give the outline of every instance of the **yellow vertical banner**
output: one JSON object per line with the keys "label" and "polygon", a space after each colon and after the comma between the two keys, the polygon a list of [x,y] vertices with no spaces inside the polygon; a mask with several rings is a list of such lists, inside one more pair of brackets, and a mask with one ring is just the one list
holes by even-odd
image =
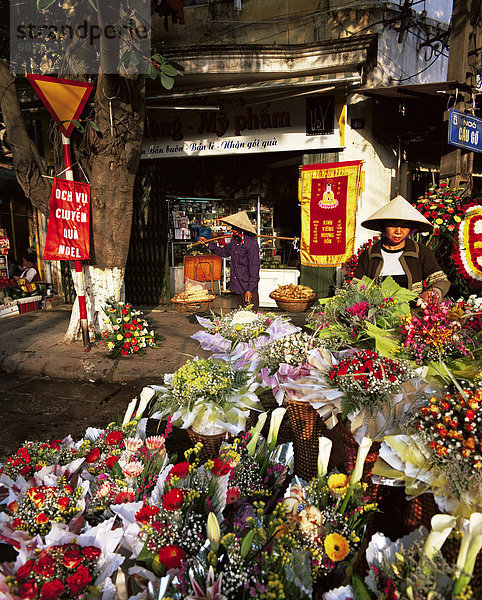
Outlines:
{"label": "yellow vertical banner", "polygon": [[361,190],[363,161],[344,162],[307,165],[301,167],[299,191],[301,207],[301,264],[307,266],[337,266],[346,262],[353,254],[355,234],[356,212]]}

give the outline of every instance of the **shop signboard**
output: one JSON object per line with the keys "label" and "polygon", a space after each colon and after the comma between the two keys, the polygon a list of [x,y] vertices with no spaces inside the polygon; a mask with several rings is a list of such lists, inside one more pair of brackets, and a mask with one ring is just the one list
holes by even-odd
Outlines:
{"label": "shop signboard", "polygon": [[321,94],[316,97],[305,97],[251,104],[245,97],[226,97],[218,98],[220,110],[213,104],[213,110],[197,109],[178,111],[155,111],[154,115],[150,114],[146,128],[141,158],[146,159],[178,157],[215,156],[238,154],[252,154],[264,152],[294,151],[309,152],[343,148],[345,144],[345,98],[334,94]]}
{"label": "shop signboard", "polygon": [[54,178],[52,188],[46,241],[43,256],[43,260],[88,260],[90,256],[90,185],[88,184],[64,179]]}
{"label": "shop signboard", "polygon": [[476,152],[482,152],[482,119],[464,113],[450,108],[449,114],[448,143],[452,145]]}

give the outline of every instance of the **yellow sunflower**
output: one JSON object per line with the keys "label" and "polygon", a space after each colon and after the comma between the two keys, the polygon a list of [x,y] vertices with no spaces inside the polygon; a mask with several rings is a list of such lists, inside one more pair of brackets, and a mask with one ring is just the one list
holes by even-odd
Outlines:
{"label": "yellow sunflower", "polygon": [[332,561],[337,562],[341,561],[348,555],[349,549],[349,544],[346,538],[341,535],[337,533],[331,533],[326,536],[324,543],[324,547],[326,552],[328,556]]}
{"label": "yellow sunflower", "polygon": [[349,479],[347,475],[340,473],[338,474],[336,473],[331,475],[328,479],[328,486],[335,494],[342,495],[346,493],[349,487]]}

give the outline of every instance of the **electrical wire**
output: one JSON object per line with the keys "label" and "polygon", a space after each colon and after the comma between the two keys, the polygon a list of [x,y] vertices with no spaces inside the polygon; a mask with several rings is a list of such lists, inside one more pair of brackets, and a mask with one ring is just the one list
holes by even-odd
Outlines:
{"label": "electrical wire", "polygon": [[431,67],[442,54],[438,54],[431,63],[421,70],[407,77],[397,79],[398,82],[405,81],[419,75]]}

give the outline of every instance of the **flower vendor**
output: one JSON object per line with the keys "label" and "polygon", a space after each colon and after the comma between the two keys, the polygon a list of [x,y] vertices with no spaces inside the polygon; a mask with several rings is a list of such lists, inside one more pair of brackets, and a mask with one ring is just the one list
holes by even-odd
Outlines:
{"label": "flower vendor", "polygon": [[220,220],[232,227],[232,240],[223,247],[208,242],[203,236],[198,240],[208,245],[209,250],[224,258],[231,257],[230,290],[237,296],[238,306],[253,305],[253,310],[257,311],[259,307],[258,285],[260,277],[260,260],[259,247],[256,237],[256,231],[245,210]]}
{"label": "flower vendor", "polygon": [[400,285],[409,289],[420,296],[425,302],[434,292],[439,297],[443,297],[447,292],[450,286],[450,282],[438,263],[432,252],[428,247],[409,238],[410,234],[416,232],[432,232],[433,226],[423,215],[400,195],[367,218],[361,225],[368,229],[382,232],[382,238],[364,251],[359,258],[353,281],[357,282],[364,276],[374,279],[390,276]]}

